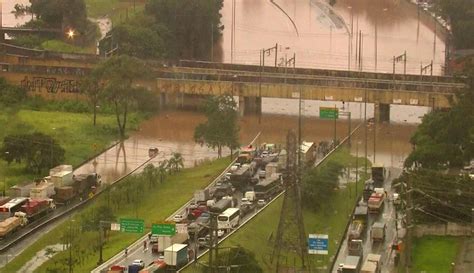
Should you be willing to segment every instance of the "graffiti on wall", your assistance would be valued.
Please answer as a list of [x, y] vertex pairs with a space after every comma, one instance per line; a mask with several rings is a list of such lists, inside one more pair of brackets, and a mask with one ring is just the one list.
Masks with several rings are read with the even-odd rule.
[[59, 80], [53, 77], [31, 77], [25, 76], [21, 82], [21, 86], [30, 92], [36, 92], [40, 93], [45, 92], [54, 94], [59, 93], [81, 93], [79, 86], [79, 82], [76, 80], [65, 79], [63, 80]]

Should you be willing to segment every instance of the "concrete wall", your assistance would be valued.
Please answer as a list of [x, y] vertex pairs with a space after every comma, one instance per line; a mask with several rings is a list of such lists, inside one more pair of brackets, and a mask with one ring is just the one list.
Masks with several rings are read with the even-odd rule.
[[449, 223], [441, 224], [421, 225], [417, 225], [414, 230], [414, 237], [421, 237], [425, 235], [449, 236], [472, 236], [472, 226], [469, 224], [463, 224], [448, 222]]

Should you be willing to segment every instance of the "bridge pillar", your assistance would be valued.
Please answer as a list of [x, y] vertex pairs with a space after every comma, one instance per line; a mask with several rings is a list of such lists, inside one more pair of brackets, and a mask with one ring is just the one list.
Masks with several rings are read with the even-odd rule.
[[241, 116], [242, 116], [250, 114], [259, 114], [261, 111], [261, 98], [257, 97], [249, 97], [239, 96], [239, 112]]
[[375, 104], [374, 111], [374, 115], [376, 122], [389, 122], [390, 120], [390, 104], [386, 104], [377, 102]]

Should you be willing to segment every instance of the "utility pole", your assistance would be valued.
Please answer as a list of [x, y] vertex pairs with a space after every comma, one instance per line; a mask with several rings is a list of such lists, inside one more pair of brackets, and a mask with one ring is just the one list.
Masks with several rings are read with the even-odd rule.
[[367, 179], [367, 167], [368, 169], [367, 162], [367, 157], [368, 153], [367, 148], [368, 141], [367, 130], [367, 89], [365, 89], [364, 109], [364, 127], [365, 145], [365, 159], [364, 163], [365, 167], [365, 176]]
[[359, 142], [357, 139], [356, 144], [356, 174], [355, 189], [356, 195], [357, 197], [358, 189], [358, 182], [359, 178], [358, 173], [359, 173], [358, 170], [359, 172], [358, 163], [358, 152]]
[[333, 148], [336, 147], [337, 133], [337, 119], [338, 113], [337, 115], [338, 110], [336, 104], [334, 106], [334, 127]]
[[408, 174], [407, 179], [407, 189], [406, 193], [407, 197], [407, 206], [405, 211], [406, 215], [406, 236], [405, 259], [405, 272], [408, 273], [410, 272], [411, 264], [412, 233], [413, 229], [413, 217], [412, 213], [414, 208], [413, 204], [412, 195], [413, 190], [412, 187], [412, 182], [410, 177]]
[[[376, 125], [377, 121], [375, 117], [374, 119], [373, 128], [373, 164], [375, 164], [376, 160]], [[376, 107], [379, 107], [376, 102], [374, 105], [374, 109]]]

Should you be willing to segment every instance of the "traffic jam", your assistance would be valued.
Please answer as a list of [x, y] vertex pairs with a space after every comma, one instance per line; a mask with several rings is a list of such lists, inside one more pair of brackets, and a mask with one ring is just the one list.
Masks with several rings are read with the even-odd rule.
[[257, 213], [275, 197], [283, 191], [282, 167], [286, 165], [286, 151], [281, 149], [274, 144], [262, 144], [259, 148], [252, 145], [241, 148], [238, 158], [227, 170], [207, 188], [195, 191], [193, 198], [184, 209], [170, 218], [174, 224], [176, 231], [175, 235], [165, 235], [149, 234], [149, 244], [154, 257], [152, 263], [146, 264], [140, 259], [133, 260], [131, 264], [125, 265], [114, 265], [105, 272], [114, 273], [127, 272], [131, 273], [176, 271], [189, 263], [194, 261], [209, 248], [211, 237], [211, 215], [216, 215], [217, 224], [214, 229], [219, 241], [241, 225], [245, 221]]

